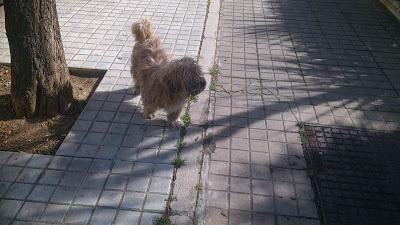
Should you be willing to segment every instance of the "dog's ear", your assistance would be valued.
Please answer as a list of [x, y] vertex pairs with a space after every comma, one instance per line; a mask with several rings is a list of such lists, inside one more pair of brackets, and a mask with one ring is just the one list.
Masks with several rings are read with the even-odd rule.
[[162, 81], [168, 95], [171, 99], [178, 95], [182, 95], [185, 91], [183, 86], [184, 81], [182, 78], [182, 74], [184, 71], [181, 65], [176, 61], [173, 61], [165, 65], [161, 66], [159, 71], [161, 72], [163, 76]]
[[170, 96], [171, 97], [183, 91], [182, 89], [181, 80], [179, 80], [178, 71], [176, 70], [172, 70], [168, 72], [170, 73], [166, 73], [164, 77], [164, 84], [166, 85], [168, 92], [168, 93]]

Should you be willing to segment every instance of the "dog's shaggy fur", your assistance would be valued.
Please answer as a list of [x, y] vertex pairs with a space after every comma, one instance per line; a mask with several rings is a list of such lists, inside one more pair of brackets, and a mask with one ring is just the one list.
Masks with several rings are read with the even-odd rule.
[[177, 120], [183, 108], [189, 97], [197, 95], [203, 91], [206, 85], [206, 82], [200, 67], [192, 58], [186, 57], [170, 62], [163, 48], [159, 39], [151, 31], [150, 23], [146, 20], [142, 20], [132, 26], [132, 31], [137, 41], [134, 47], [132, 58], [132, 64], [131, 71], [135, 84], [135, 91], [141, 94], [144, 111], [144, 117], [149, 118], [157, 109], [163, 109], [168, 113], [167, 118], [172, 126], [177, 126]]
[[134, 91], [135, 94], [140, 94], [140, 86], [139, 81], [140, 71], [144, 69], [141, 67], [145, 65], [144, 61], [154, 60], [160, 63], [165, 64], [169, 62], [169, 58], [164, 49], [159, 38], [153, 34], [151, 27], [151, 23], [146, 19], [142, 19], [133, 25], [131, 30], [136, 42], [133, 49], [131, 57], [131, 72], [134, 82], [135, 82]]

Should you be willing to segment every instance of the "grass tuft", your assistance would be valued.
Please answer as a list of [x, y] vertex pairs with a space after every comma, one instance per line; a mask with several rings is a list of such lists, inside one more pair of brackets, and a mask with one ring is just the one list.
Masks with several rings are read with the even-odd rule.
[[173, 165], [177, 168], [179, 168], [183, 165], [184, 165], [185, 160], [184, 160], [179, 156], [178, 156], [170, 163]]
[[218, 79], [217, 78], [219, 73], [219, 69], [217, 65], [215, 63], [209, 70], [209, 72], [211, 76], [211, 81], [209, 86], [209, 90], [212, 91], [217, 91], [217, 83]]
[[184, 142], [184, 138], [182, 137], [178, 139], [177, 143], [176, 147], [177, 145], [178, 150], [181, 150], [185, 147], [186, 143]]
[[184, 125], [184, 127], [188, 127], [191, 123], [191, 118], [189, 113], [189, 109], [188, 111], [187, 109], [181, 118]]
[[193, 103], [197, 103], [198, 99], [198, 96], [196, 95], [194, 96], [190, 95], [189, 97], [189, 101]]
[[153, 221], [153, 224], [156, 225], [173, 225], [169, 218], [165, 217], [160, 217], [162, 218], [158, 218]]

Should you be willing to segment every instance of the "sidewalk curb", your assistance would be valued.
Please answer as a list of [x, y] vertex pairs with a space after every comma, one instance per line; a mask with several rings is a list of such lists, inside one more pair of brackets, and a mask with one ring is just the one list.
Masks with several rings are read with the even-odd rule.
[[182, 154], [186, 164], [177, 170], [173, 196], [175, 200], [171, 202], [171, 214], [170, 218], [172, 223], [176, 225], [189, 225], [204, 224], [204, 204], [205, 206], [204, 192], [205, 182], [207, 178], [210, 156], [207, 152], [207, 146], [203, 146], [207, 133], [203, 126], [207, 124], [208, 118], [208, 111], [210, 99], [209, 87], [211, 79], [211, 75], [207, 72], [215, 64], [216, 44], [218, 31], [220, 0], [209, 0], [209, 6], [206, 18], [202, 41], [199, 53], [198, 64], [202, 67], [207, 84], [206, 89], [198, 97], [197, 101], [191, 103], [190, 108], [191, 126], [188, 127], [188, 132], [185, 136], [186, 144], [193, 147], [189, 150], [182, 149]]

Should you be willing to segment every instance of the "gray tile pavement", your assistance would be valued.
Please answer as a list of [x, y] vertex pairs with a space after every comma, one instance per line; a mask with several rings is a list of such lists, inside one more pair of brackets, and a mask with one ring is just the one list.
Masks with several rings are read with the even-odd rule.
[[270, 225], [297, 224], [320, 224], [310, 179], [306, 172], [306, 165], [296, 124], [300, 121], [328, 125], [343, 125], [360, 128], [391, 131], [400, 130], [399, 78], [400, 68], [397, 63], [400, 59], [400, 29], [397, 22], [372, 1], [348, 1], [340, 0], [318, 1], [271, 0], [237, 1], [228, 0], [222, 2], [217, 52], [219, 71], [217, 91], [211, 91], [210, 121], [215, 139], [216, 149], [211, 155], [210, 169], [208, 174], [205, 224], [265, 224]]
[[[154, 217], [160, 217], [165, 208], [173, 172], [173, 166], [169, 164], [176, 155], [176, 142], [180, 132], [165, 127], [165, 119], [145, 120], [139, 106], [140, 98], [131, 94], [130, 56], [134, 42], [131, 35], [130, 26], [140, 18], [147, 17], [151, 19], [155, 32], [161, 39], [168, 53], [174, 58], [186, 56], [197, 57], [200, 46], [207, 9], [207, 1], [182, 0], [140, 1], [122, 0], [118, 1], [100, 0], [75, 0], [71, 1], [59, 0], [57, 4], [61, 33], [68, 67], [108, 70], [83, 111], [57, 152], [55, 156], [34, 155], [22, 153], [0, 152], [0, 216], [1, 224], [35, 223], [80, 224], [152, 224]], [[9, 63], [10, 59], [5, 28], [3, 7], [0, 7], [0, 62]]]

